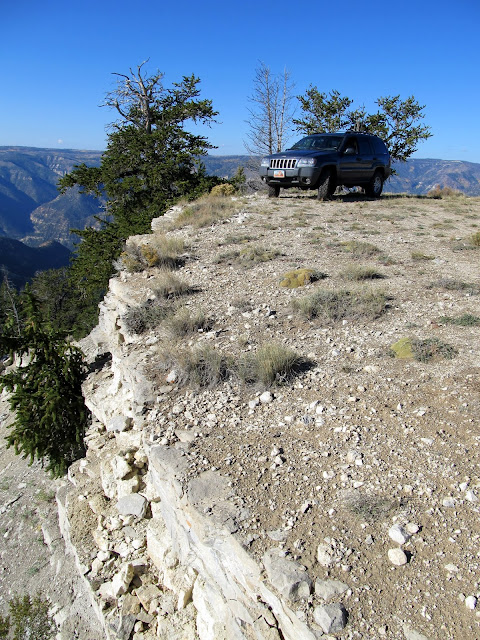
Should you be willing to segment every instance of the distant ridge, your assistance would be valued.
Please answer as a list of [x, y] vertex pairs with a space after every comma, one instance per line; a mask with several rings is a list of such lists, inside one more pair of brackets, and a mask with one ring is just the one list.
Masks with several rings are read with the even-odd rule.
[[33, 277], [37, 271], [42, 271], [47, 269], [63, 267], [69, 264], [71, 252], [66, 247], [59, 243], [52, 241], [44, 244], [38, 247], [30, 247], [19, 241], [11, 238], [4, 238], [0, 237], [0, 282], [6, 274], [11, 283], [18, 288], [24, 287], [25, 283]]
[[[69, 190], [66, 194], [60, 195], [56, 187], [58, 179], [78, 164], [84, 163], [89, 166], [98, 166], [101, 160], [102, 151], [91, 150], [55, 149], [13, 146], [2, 146], [0, 150], [0, 236], [13, 238], [31, 246], [37, 246], [46, 241], [56, 240], [72, 250], [77, 237], [70, 233], [70, 229], [96, 225], [95, 216], [104, 214], [103, 203], [74, 189]], [[385, 192], [416, 194], [425, 194], [437, 185], [457, 189], [470, 196], [480, 196], [480, 163], [431, 159], [410, 159], [405, 163], [395, 164], [396, 173], [385, 185]], [[250, 167], [253, 160], [246, 155], [210, 156], [202, 158], [208, 174], [223, 177], [232, 177], [239, 166]], [[256, 171], [248, 168], [246, 174], [255, 177]]]

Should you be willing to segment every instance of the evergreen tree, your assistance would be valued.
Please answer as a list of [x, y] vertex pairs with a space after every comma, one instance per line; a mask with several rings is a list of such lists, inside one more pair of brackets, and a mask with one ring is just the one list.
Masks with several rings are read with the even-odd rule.
[[149, 77], [143, 73], [143, 63], [127, 75], [117, 73], [118, 81], [117, 89], [107, 95], [105, 105], [116, 110], [119, 120], [112, 125], [106, 150], [102, 157], [100, 167], [77, 166], [60, 180], [59, 187], [62, 192], [76, 185], [85, 193], [96, 195], [105, 194], [107, 198], [106, 216], [100, 229], [89, 228], [76, 232], [81, 238], [71, 269], [71, 281], [85, 310], [81, 321], [83, 334], [94, 325], [97, 314], [97, 304], [104, 294], [113, 270], [112, 262], [120, 254], [124, 241], [132, 234], [149, 233], [151, 220], [164, 214], [165, 210], [179, 198], [196, 196], [208, 188], [209, 182], [199, 158], [213, 147], [204, 136], [188, 132], [186, 123], [209, 124], [217, 114], [212, 107], [211, 100], [200, 100], [199, 79], [193, 75], [183, 77], [182, 81], [167, 89], [163, 84], [163, 74], [158, 71]]
[[354, 101], [349, 98], [343, 96], [337, 91], [332, 91], [329, 95], [318, 91], [317, 87], [311, 86], [304, 96], [298, 96], [303, 114], [303, 119], [297, 119], [293, 121], [298, 131], [308, 134], [319, 132], [333, 132], [352, 128], [379, 136], [386, 144], [393, 160], [404, 161], [415, 152], [419, 141], [428, 139], [432, 135], [429, 127], [421, 123], [424, 116], [423, 111], [425, 106], [420, 105], [412, 95], [405, 100], [401, 100], [400, 95], [394, 96], [380, 97], [376, 102], [379, 108], [374, 114], [367, 114], [364, 107], [355, 110], [350, 108]]
[[46, 463], [47, 469], [55, 476], [63, 475], [71, 462], [84, 454], [83, 437], [87, 424], [88, 412], [84, 404], [81, 388], [86, 370], [81, 351], [65, 340], [62, 334], [41, 320], [36, 299], [27, 287], [22, 297], [22, 303], [18, 313], [20, 324], [16, 323], [14, 315], [9, 318], [0, 337], [0, 349], [2, 353], [8, 352], [17, 358], [19, 365], [0, 377], [0, 388], [10, 391], [9, 401], [12, 410], [16, 412], [15, 420], [7, 437], [8, 446], [14, 446], [16, 453], [29, 458], [31, 463], [36, 458]]

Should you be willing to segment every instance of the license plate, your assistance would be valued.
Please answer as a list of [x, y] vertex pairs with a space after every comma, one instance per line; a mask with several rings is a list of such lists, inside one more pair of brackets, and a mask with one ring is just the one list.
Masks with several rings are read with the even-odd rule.
[[285, 177], [285, 173], [284, 170], [275, 170], [274, 173], [274, 178], [283, 178]]

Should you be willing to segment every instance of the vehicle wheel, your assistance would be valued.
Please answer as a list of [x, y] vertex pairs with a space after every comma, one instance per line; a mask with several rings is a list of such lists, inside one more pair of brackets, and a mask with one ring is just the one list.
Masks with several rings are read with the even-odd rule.
[[376, 198], [380, 197], [383, 189], [383, 183], [384, 181], [382, 173], [378, 171], [376, 171], [371, 181], [368, 186], [365, 190], [367, 195]]
[[334, 181], [332, 177], [331, 169], [325, 169], [321, 174], [319, 179], [318, 186], [318, 194], [317, 196], [318, 200], [324, 200], [331, 196], [336, 187], [334, 187], [332, 192], [332, 186], [334, 186]]
[[271, 198], [276, 198], [279, 196], [280, 188], [279, 186], [268, 185], [268, 197]]

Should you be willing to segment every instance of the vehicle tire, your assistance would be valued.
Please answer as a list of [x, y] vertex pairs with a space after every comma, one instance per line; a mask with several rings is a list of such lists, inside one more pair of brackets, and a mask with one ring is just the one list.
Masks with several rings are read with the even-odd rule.
[[319, 179], [318, 186], [318, 192], [317, 196], [318, 200], [325, 200], [331, 196], [335, 188], [332, 189], [332, 185], [334, 185], [334, 181], [332, 177], [332, 173], [330, 169], [324, 169], [321, 174]]
[[279, 186], [269, 185], [268, 186], [268, 197], [271, 198], [275, 198], [279, 197], [280, 188]]
[[382, 192], [383, 188], [384, 179], [382, 174], [380, 171], [376, 171], [372, 179], [368, 185], [365, 190], [366, 194], [371, 197], [376, 198], [380, 197]]

